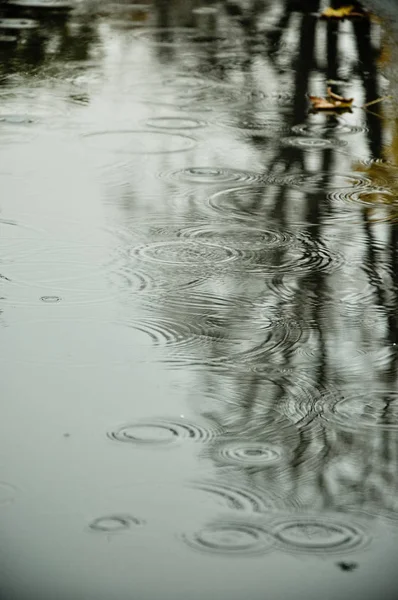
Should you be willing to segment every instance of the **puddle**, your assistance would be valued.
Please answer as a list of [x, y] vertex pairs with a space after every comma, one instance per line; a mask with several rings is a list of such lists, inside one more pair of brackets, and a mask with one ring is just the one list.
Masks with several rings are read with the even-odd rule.
[[371, 0], [376, 13], [320, 17], [328, 3], [284, 0], [207, 2], [200, 0], [101, 2], [94, 0], [10, 0], [0, 6], [0, 358], [2, 411], [0, 442], [1, 597], [5, 599], [117, 599], [236, 600], [347, 598], [381, 598], [398, 586], [395, 564], [398, 544], [398, 274], [398, 90], [396, 77], [398, 16], [391, 16], [389, 4]]

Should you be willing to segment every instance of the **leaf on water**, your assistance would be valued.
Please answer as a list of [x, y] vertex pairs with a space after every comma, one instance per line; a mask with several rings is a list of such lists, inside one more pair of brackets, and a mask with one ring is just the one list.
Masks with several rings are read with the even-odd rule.
[[309, 97], [313, 110], [318, 111], [338, 111], [347, 110], [351, 109], [353, 102], [354, 98], [346, 98], [338, 95], [332, 92], [331, 88], [327, 88], [327, 97], [309, 96]]
[[342, 20], [342, 19], [358, 17], [363, 17], [367, 15], [366, 12], [358, 8], [356, 8], [352, 5], [348, 5], [335, 9], [331, 7], [326, 8], [321, 14], [321, 18], [328, 19], [338, 19]]

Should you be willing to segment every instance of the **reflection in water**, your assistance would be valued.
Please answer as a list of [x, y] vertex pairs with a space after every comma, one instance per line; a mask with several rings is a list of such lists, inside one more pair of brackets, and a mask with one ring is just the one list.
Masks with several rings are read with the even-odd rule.
[[[320, 19], [324, 4], [317, 0], [260, 0], [217, 3], [217, 36], [198, 35], [192, 10], [216, 3], [187, 0], [101, 4], [82, 2], [71, 12], [65, 2], [18, 1], [0, 5], [0, 107], [1, 253], [0, 297], [1, 359], [6, 412], [0, 435], [9, 463], [0, 474], [0, 524], [14, 562], [3, 584], [21, 599], [32, 588], [42, 597], [71, 597], [69, 563], [82, 598], [131, 597], [131, 573], [137, 597], [264, 598], [264, 584], [271, 585], [270, 597], [297, 598], [284, 579], [286, 571], [306, 598], [320, 597], [324, 585], [336, 586], [336, 597], [345, 597], [335, 571], [355, 573], [361, 561], [368, 561], [354, 594], [365, 581], [376, 598], [385, 587], [376, 574], [381, 561], [392, 566], [398, 515], [398, 387], [397, 175], [398, 171], [397, 89], [383, 75], [396, 50], [376, 16], [366, 13], [347, 19]], [[299, 555], [312, 565], [313, 556], [332, 557], [335, 580], [315, 572], [311, 588], [291, 561]], [[308, 94], [325, 95], [327, 89], [355, 100], [351, 110], [310, 112]], [[104, 559], [101, 538], [109, 541], [112, 570]], [[247, 556], [235, 574], [227, 559]], [[339, 10], [345, 2], [333, 0], [330, 6]], [[87, 529], [104, 535], [87, 537]]]

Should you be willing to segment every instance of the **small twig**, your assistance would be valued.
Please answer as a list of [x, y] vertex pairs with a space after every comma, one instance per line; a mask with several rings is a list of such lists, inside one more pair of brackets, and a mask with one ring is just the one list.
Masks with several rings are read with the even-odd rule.
[[385, 100], [390, 99], [393, 97], [390, 95], [382, 97], [381, 97], [375, 100], [369, 102], [361, 106], [363, 107], [360, 107], [364, 109], [370, 106], [378, 103]]
[[382, 115], [375, 113], [374, 112], [367, 109], [363, 107], [358, 107], [361, 108], [366, 112], [371, 115], [376, 116], [381, 119], [382, 117]]

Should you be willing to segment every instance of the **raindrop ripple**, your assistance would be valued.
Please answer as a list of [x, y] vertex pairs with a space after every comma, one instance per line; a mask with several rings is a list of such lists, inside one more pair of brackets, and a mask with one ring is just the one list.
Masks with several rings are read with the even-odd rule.
[[272, 466], [280, 462], [284, 454], [283, 447], [258, 441], [244, 441], [239, 439], [233, 440], [229, 440], [217, 442], [212, 451], [212, 458], [219, 463], [229, 465], [233, 465], [245, 467], [265, 467]]
[[128, 515], [109, 515], [94, 519], [89, 525], [90, 529], [97, 532], [110, 534], [111, 533], [117, 533], [128, 530], [133, 526], [139, 526], [145, 524], [142, 520], [132, 516]]
[[247, 513], [263, 513], [275, 508], [275, 502], [269, 494], [263, 490], [257, 489], [252, 489], [248, 486], [243, 487], [235, 484], [230, 484], [225, 481], [199, 481], [193, 483], [191, 487], [200, 491], [208, 493], [218, 501], [219, 501], [222, 508], [243, 511]]
[[242, 557], [246, 556], [261, 555], [271, 550], [273, 545], [273, 537], [260, 525], [249, 521], [227, 520], [220, 520], [208, 524], [198, 531], [190, 534], [184, 534], [182, 537], [183, 541], [192, 549], [207, 553], [211, 553]]
[[398, 392], [384, 390], [376, 390], [367, 392], [356, 391], [351, 394], [332, 402], [324, 402], [322, 403], [320, 416], [328, 422], [348, 430], [355, 431], [367, 429], [377, 429], [381, 431], [385, 431], [389, 430], [398, 431]]
[[335, 553], [342, 554], [362, 548], [368, 543], [368, 538], [364, 531], [351, 522], [346, 522], [339, 517], [299, 515], [283, 519], [271, 525], [271, 534], [280, 550], [310, 554], [331, 554]]
[[223, 263], [235, 260], [239, 257], [239, 253], [236, 249], [214, 243], [209, 243], [187, 240], [177, 240], [173, 241], [155, 242], [135, 247], [132, 251], [133, 256], [142, 260], [162, 264], [189, 266], [197, 266]]
[[185, 440], [190, 440], [196, 442], [206, 443], [223, 430], [215, 426], [208, 426], [191, 423], [183, 419], [175, 420], [156, 419], [154, 420], [142, 421], [125, 425], [108, 433], [108, 437], [113, 441], [132, 444], [145, 445], [158, 445], [162, 446], [176, 443]]
[[262, 180], [262, 175], [254, 172], [224, 167], [195, 166], [159, 174], [160, 176], [173, 181], [191, 184], [214, 185], [223, 185], [232, 183], [243, 184], [249, 184], [260, 183]]
[[196, 139], [192, 137], [175, 132], [157, 131], [154, 129], [143, 129], [141, 130], [117, 130], [99, 131], [83, 134], [83, 136], [92, 146], [95, 151], [99, 151], [116, 154], [137, 155], [152, 155], [181, 152], [192, 149], [196, 144]]

